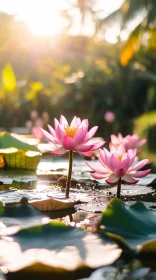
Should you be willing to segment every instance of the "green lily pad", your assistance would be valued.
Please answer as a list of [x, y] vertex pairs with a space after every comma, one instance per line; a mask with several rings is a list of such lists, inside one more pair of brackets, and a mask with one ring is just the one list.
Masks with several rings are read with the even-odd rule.
[[39, 150], [35, 145], [31, 145], [20, 140], [13, 136], [8, 132], [4, 131], [0, 132], [0, 149], [4, 149], [14, 147], [12, 148], [17, 148], [18, 150], [29, 151], [34, 151], [39, 152]]
[[130, 246], [134, 247], [145, 242], [156, 238], [156, 212], [149, 209], [141, 202], [137, 202], [126, 208], [126, 204], [119, 199], [116, 198], [111, 200], [111, 201], [105, 210], [98, 224], [98, 228], [102, 231], [118, 235], [122, 237], [127, 241]]
[[[99, 237], [101, 236], [97, 233], [85, 232], [83, 230], [66, 225], [60, 222], [53, 221], [48, 224], [38, 226], [20, 230], [16, 233], [12, 235], [7, 239], [2, 237], [0, 241], [0, 265], [6, 268], [9, 273], [5, 276], [9, 279], [41, 279], [40, 274], [42, 275], [42, 279], [62, 279], [58, 277], [63, 274], [69, 277], [63, 279], [76, 279], [72, 276], [81, 271], [81, 276], [85, 275], [86, 270], [92, 271], [100, 266], [109, 265], [115, 262], [121, 255], [122, 251], [113, 240]], [[25, 272], [29, 271], [29, 275]]]
[[[38, 165], [40, 160], [41, 154], [37, 147], [35, 145], [31, 145], [27, 143], [25, 143], [13, 136], [9, 133], [5, 131], [4, 131], [0, 133], [0, 156], [2, 156], [7, 167], [12, 168], [18, 168], [25, 169], [36, 170], [37, 166]], [[2, 167], [4, 167], [3, 164]]]
[[156, 239], [152, 240], [151, 240], [144, 243], [138, 246], [138, 249], [140, 253], [151, 253], [151, 252], [155, 253], [156, 251]]
[[143, 266], [152, 268], [153, 271], [156, 271], [156, 239], [152, 240], [146, 242], [142, 244], [137, 247], [138, 251], [137, 257], [138, 255], [138, 257], [141, 261]]
[[23, 197], [20, 202], [21, 203], [14, 203], [7, 205], [3, 205], [3, 203], [0, 203], [0, 221], [2, 226], [0, 226], [0, 235], [5, 235], [8, 231], [8, 227], [13, 226], [20, 226], [20, 228], [23, 228], [35, 225], [38, 225], [43, 223], [44, 219], [48, 220], [48, 217], [41, 212], [36, 209], [28, 203], [27, 199]]

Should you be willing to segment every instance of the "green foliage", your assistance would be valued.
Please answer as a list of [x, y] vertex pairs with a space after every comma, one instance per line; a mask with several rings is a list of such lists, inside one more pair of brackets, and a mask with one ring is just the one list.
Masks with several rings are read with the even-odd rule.
[[16, 79], [15, 74], [11, 65], [9, 64], [7, 64], [2, 71], [2, 83], [4, 87], [5, 90], [7, 91], [11, 91], [15, 90], [16, 86]]
[[155, 144], [156, 134], [156, 111], [151, 111], [153, 112], [149, 112], [142, 115], [134, 121], [134, 133], [138, 134], [140, 137], [141, 138], [147, 138], [147, 142], [144, 147], [140, 155], [141, 158], [149, 158], [154, 165], [156, 165], [156, 148]]
[[[133, 21], [137, 21], [140, 16], [140, 20], [138, 26], [136, 23], [131, 31], [128, 38], [125, 43], [121, 43], [120, 34], [118, 38], [121, 44], [120, 47], [120, 62], [122, 66], [126, 66], [138, 51], [140, 50], [141, 46], [146, 46], [147, 49], [151, 49], [156, 50], [156, 43], [153, 36], [155, 32], [156, 28], [156, 6], [155, 1], [147, 0], [137, 0], [139, 1], [131, 0], [126, 0], [122, 3], [121, 7], [114, 11], [110, 14], [102, 19], [97, 19], [96, 27], [97, 31], [101, 31], [104, 32], [108, 26], [115, 25], [115, 23], [118, 23], [120, 27], [120, 32], [127, 30], [127, 26], [130, 24], [133, 25]], [[149, 40], [145, 41], [145, 36], [150, 38]]]
[[133, 57], [134, 53], [135, 53], [140, 49], [141, 39], [141, 24], [139, 24], [131, 33], [129, 37], [123, 47], [120, 52], [120, 61], [123, 66], [126, 66], [131, 58]]
[[[149, 52], [147, 46], [131, 59], [131, 63], [124, 67], [120, 65], [119, 59], [121, 43], [117, 43], [115, 47], [103, 40], [98, 40], [92, 37], [78, 36], [71, 36], [66, 33], [59, 34], [52, 42], [50, 38], [41, 38], [33, 37], [20, 22], [16, 22], [13, 17], [9, 16], [0, 15], [0, 21], [5, 28], [5, 34], [0, 33], [0, 45], [3, 46], [3, 54], [0, 58], [0, 69], [4, 69], [9, 64], [12, 68], [16, 77], [16, 87], [11, 91], [6, 90], [1, 82], [0, 87], [0, 126], [9, 131], [13, 127], [23, 127], [30, 116], [31, 110], [37, 109], [40, 115], [46, 111], [49, 115], [51, 125], [54, 117], [59, 117], [61, 113], [66, 116], [69, 120], [75, 115], [89, 119], [90, 126], [99, 125], [97, 136], [103, 136], [108, 141], [110, 140], [109, 135], [113, 133], [117, 134], [120, 130], [124, 135], [132, 132], [132, 127], [133, 119], [144, 112], [155, 108], [155, 102], [149, 93], [150, 89], [155, 87], [155, 55], [153, 51]], [[113, 111], [116, 116], [115, 122], [111, 125], [107, 124], [104, 120], [103, 116], [107, 110]], [[149, 38], [154, 44], [154, 29]], [[17, 30], [21, 35], [21, 28], [23, 36], [17, 36]]]
[[34, 83], [30, 83], [32, 84], [30, 85], [33, 90], [35, 91], [39, 91], [43, 89], [43, 84], [40, 82], [32, 82]]

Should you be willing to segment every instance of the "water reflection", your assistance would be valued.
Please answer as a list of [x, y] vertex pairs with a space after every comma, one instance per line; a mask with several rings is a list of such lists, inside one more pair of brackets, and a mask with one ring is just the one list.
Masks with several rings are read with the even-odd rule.
[[140, 261], [136, 259], [134, 259], [134, 260], [127, 264], [117, 264], [113, 266], [104, 267], [96, 270], [97, 271], [93, 272], [89, 278], [82, 278], [78, 280], [155, 280], [156, 278], [156, 272], [152, 271], [150, 268], [146, 267], [142, 267], [142, 265]]

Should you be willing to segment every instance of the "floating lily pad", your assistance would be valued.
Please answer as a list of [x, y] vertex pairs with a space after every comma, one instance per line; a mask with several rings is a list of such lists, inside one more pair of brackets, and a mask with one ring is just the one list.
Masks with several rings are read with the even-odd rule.
[[50, 199], [31, 201], [30, 203], [31, 205], [41, 211], [45, 211], [58, 210], [62, 210], [72, 208], [77, 204], [77, 201], [76, 201], [69, 199], [62, 199], [48, 198]]
[[0, 203], [0, 218], [1, 224], [2, 222], [4, 226], [2, 228], [0, 225], [0, 235], [4, 235], [7, 231], [8, 230], [7, 227], [14, 226], [26, 227], [36, 225], [42, 224], [44, 218], [48, 218], [47, 219], [49, 218], [41, 212], [36, 209], [30, 204], [28, 202], [26, 198], [22, 198], [20, 202], [21, 203], [11, 203], [7, 205], [3, 205], [3, 203]]
[[[79, 200], [67, 199], [64, 197], [64, 193], [63, 195], [64, 199], [54, 198], [43, 199], [30, 201], [28, 203], [40, 211], [48, 211], [59, 210], [63, 210], [72, 208], [80, 202]], [[9, 206], [20, 205], [24, 202], [23, 201], [27, 200], [27, 198], [23, 197], [18, 201], [6, 202], [5, 205]]]
[[97, 234], [84, 232], [83, 230], [68, 226], [62, 223], [53, 221], [48, 224], [29, 228], [21, 230], [10, 236], [13, 238], [5, 240], [5, 237], [0, 240], [0, 265], [6, 268], [10, 272], [5, 276], [9, 279], [47, 279], [61, 279], [60, 275], [67, 279], [78, 279], [73, 277], [77, 275], [85, 276], [87, 268], [90, 272], [101, 266], [113, 264], [120, 256], [123, 251], [110, 239], [102, 238]]
[[116, 234], [124, 238], [133, 248], [138, 245], [142, 243], [156, 238], [156, 212], [148, 209], [142, 202], [137, 202], [128, 207], [119, 199], [115, 198], [109, 203], [102, 216], [98, 224], [98, 228], [99, 228], [105, 232]]

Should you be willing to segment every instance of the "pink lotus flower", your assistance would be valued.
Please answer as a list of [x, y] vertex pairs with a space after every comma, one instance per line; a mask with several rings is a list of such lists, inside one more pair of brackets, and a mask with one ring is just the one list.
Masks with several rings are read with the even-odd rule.
[[60, 119], [60, 123], [57, 119], [54, 119], [55, 129], [53, 129], [49, 124], [48, 126], [50, 133], [43, 129], [41, 129], [42, 132], [45, 137], [48, 140], [54, 144], [54, 147], [49, 151], [52, 153], [56, 155], [62, 155], [68, 151], [72, 150], [77, 152], [82, 155], [92, 157], [90, 156], [94, 156], [92, 151], [96, 150], [105, 144], [105, 141], [103, 141], [95, 143], [90, 143], [90, 140], [94, 135], [98, 128], [98, 126], [93, 127], [89, 132], [88, 129], [88, 121], [89, 120], [85, 119], [81, 121], [81, 119], [75, 116], [71, 122], [70, 126], [65, 117], [61, 115]]
[[99, 149], [99, 163], [97, 166], [96, 164], [91, 162], [87, 162], [87, 165], [96, 173], [91, 173], [92, 177], [96, 179], [105, 179], [107, 183], [112, 184], [118, 182], [121, 178], [125, 181], [129, 183], [134, 184], [138, 182], [139, 181], [134, 178], [140, 178], [145, 176], [148, 175], [151, 169], [150, 169], [143, 171], [137, 171], [146, 165], [149, 161], [150, 160], [146, 159], [142, 160], [135, 165], [133, 166], [134, 161], [136, 156], [136, 149], [131, 149], [126, 152], [124, 147], [123, 145], [119, 145], [117, 149], [112, 145], [110, 149], [110, 153], [107, 149]]
[[110, 123], [114, 121], [115, 119], [115, 114], [111, 111], [107, 111], [104, 116], [104, 119], [108, 122]]
[[31, 128], [32, 126], [32, 121], [31, 120], [27, 120], [25, 124], [27, 128]]
[[34, 111], [33, 109], [30, 113], [30, 116], [32, 120], [37, 118], [38, 116], [38, 111], [34, 109]]
[[32, 134], [33, 134], [35, 138], [42, 139], [43, 137], [43, 133], [42, 135], [41, 128], [39, 127], [33, 127], [32, 130]]
[[[130, 149], [135, 149], [135, 148], [137, 149], [148, 141], [145, 139], [139, 140], [139, 136], [136, 134], [132, 135], [128, 135], [125, 137], [123, 137], [121, 133], [118, 133], [118, 136], [115, 136], [113, 133], [111, 136], [111, 144], [112, 144], [116, 147], [118, 147], [121, 143], [125, 148], [125, 150], [128, 151]], [[137, 150], [138, 153], [141, 150]]]

